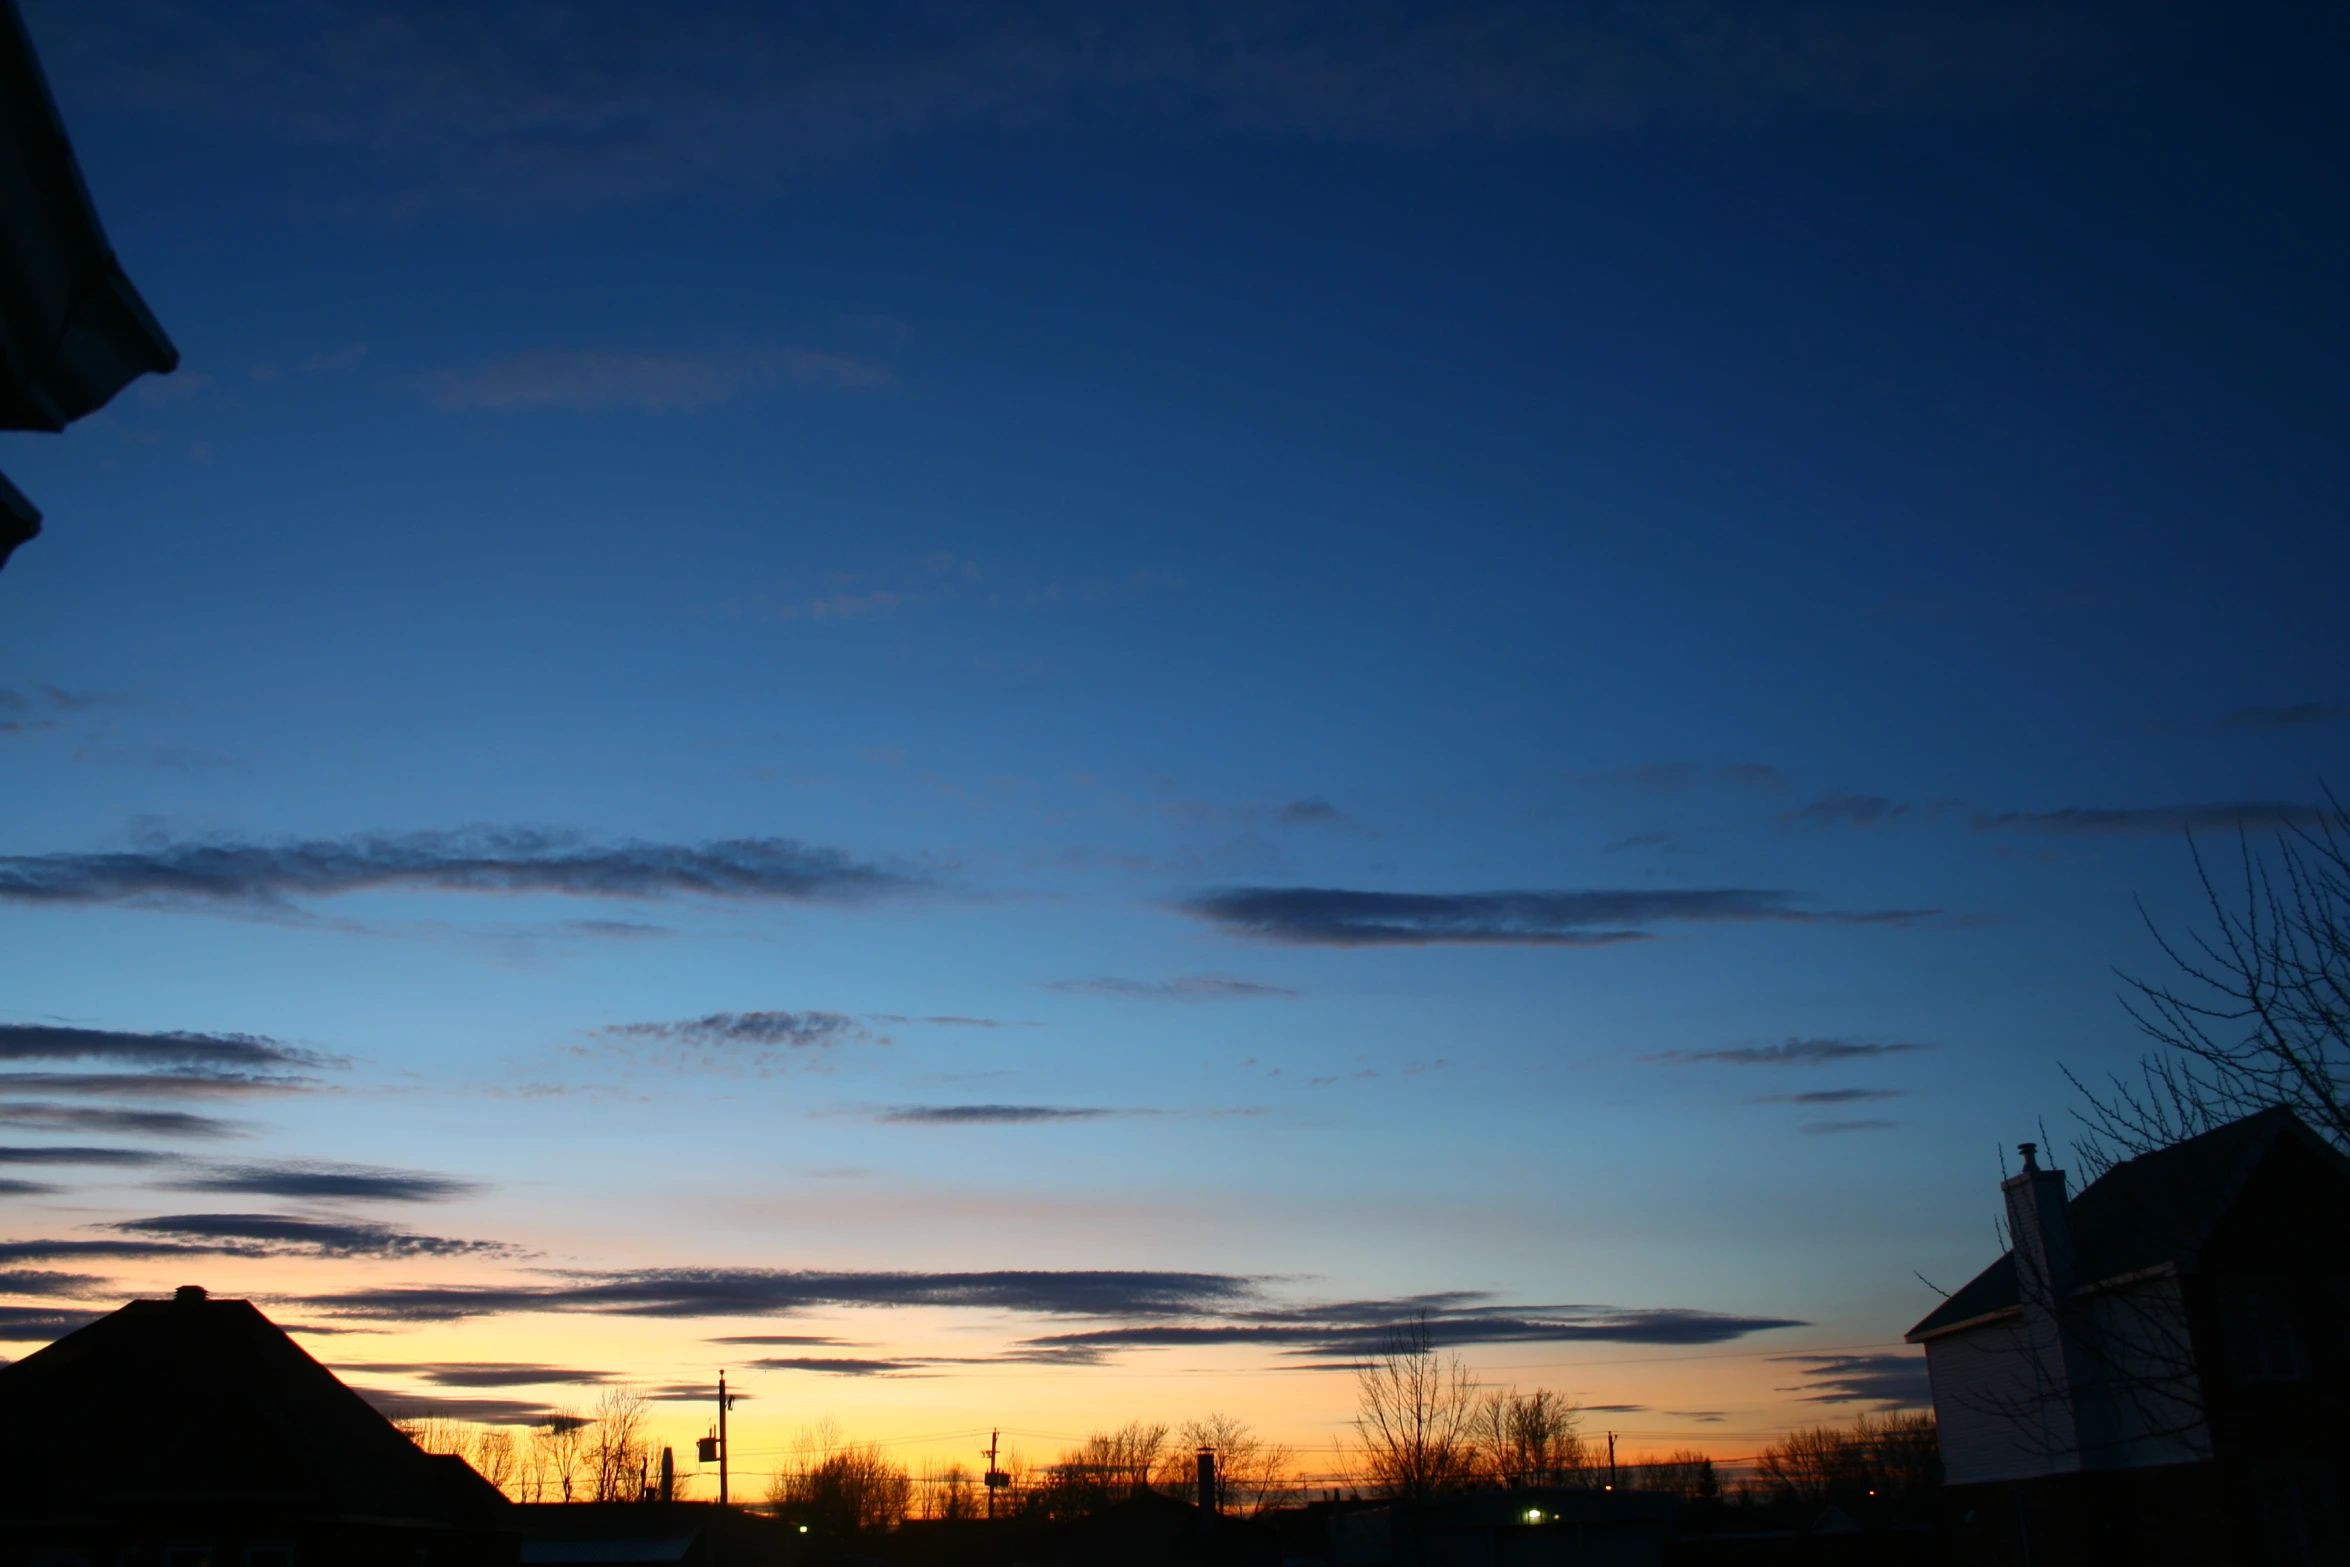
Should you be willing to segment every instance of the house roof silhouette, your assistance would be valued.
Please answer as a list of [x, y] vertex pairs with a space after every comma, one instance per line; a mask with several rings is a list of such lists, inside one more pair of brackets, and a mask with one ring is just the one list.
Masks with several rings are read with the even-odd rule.
[[[2192, 1266], [2256, 1172], [2280, 1144], [2290, 1144], [2350, 1180], [2350, 1161], [2286, 1107], [2272, 1107], [2114, 1166], [2071, 1200], [2067, 1207], [2078, 1248], [2078, 1286], [2086, 1289], [2169, 1265]], [[2021, 1308], [2014, 1254], [2011, 1250], [1948, 1298], [1904, 1336], [1917, 1343]]]
[[509, 1504], [460, 1459], [428, 1455], [247, 1301], [211, 1299], [191, 1286], [169, 1300], [137, 1300], [0, 1370], [0, 1519], [52, 1518], [88, 1512], [165, 1514], [226, 1511], [362, 1523], [476, 1529], [495, 1522]]

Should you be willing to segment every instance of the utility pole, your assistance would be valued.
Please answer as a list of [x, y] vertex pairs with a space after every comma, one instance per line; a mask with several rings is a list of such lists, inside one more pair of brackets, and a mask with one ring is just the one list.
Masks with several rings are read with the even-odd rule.
[[984, 1485], [987, 1501], [987, 1519], [992, 1522], [996, 1516], [996, 1502], [997, 1492], [1008, 1484], [1008, 1477], [998, 1467], [998, 1448], [1000, 1440], [1000, 1430], [991, 1430], [991, 1444], [986, 1453], [988, 1463], [984, 1478]]
[[1609, 1478], [1608, 1489], [1612, 1492], [1616, 1487], [1618, 1479], [1616, 1455], [1616, 1434], [1612, 1432], [1607, 1433]]
[[731, 1400], [726, 1388], [725, 1373], [722, 1368], [718, 1383], [718, 1412], [719, 1502], [722, 1508], [729, 1504], [729, 1470], [730, 1450], [727, 1438], [727, 1418]]

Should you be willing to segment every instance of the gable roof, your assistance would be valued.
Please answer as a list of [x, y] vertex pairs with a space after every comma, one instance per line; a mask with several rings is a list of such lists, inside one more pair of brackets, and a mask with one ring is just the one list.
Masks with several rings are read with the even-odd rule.
[[246, 1300], [212, 1300], [192, 1288], [173, 1300], [137, 1300], [0, 1370], [0, 1517], [52, 1516], [89, 1510], [111, 1512], [204, 1506], [453, 1525], [483, 1522], [506, 1508], [504, 1498], [461, 1461], [428, 1456]]
[[[2087, 1288], [2163, 1266], [2190, 1263], [2226, 1215], [2253, 1174], [2282, 1141], [2316, 1152], [2322, 1163], [2350, 1182], [2350, 1162], [2289, 1109], [2280, 1105], [2114, 1166], [2067, 1204], [2078, 1248], [2080, 1282]], [[1947, 1299], [1904, 1336], [1916, 1343], [2020, 1306], [2013, 1251], [2008, 1252]]]

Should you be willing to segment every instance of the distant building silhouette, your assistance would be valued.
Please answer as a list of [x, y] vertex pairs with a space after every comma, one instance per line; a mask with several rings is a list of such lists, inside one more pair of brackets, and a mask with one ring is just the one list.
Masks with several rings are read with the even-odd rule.
[[2278, 1107], [2116, 1166], [2068, 1202], [2063, 1172], [2039, 1167], [2033, 1145], [2023, 1145], [2023, 1170], [2002, 1184], [2011, 1249], [1906, 1335], [1926, 1351], [1960, 1559], [2294, 1564], [2345, 1561], [2342, 1500], [2350, 1485], [2350, 1161], [2286, 1109]]
[[[169, 372], [179, 364], [177, 352], [120, 266], [106, 239], [14, 0], [0, 0], [0, 430], [55, 432], [101, 407], [141, 374]], [[14, 549], [40, 532], [40, 511], [0, 475], [0, 566]]]
[[214, 1300], [190, 1286], [170, 1300], [137, 1300], [0, 1370], [0, 1567], [136, 1563], [168, 1567], [324, 1567], [463, 1567], [516, 1561], [518, 1544], [507, 1500], [458, 1457], [427, 1455], [246, 1300]]

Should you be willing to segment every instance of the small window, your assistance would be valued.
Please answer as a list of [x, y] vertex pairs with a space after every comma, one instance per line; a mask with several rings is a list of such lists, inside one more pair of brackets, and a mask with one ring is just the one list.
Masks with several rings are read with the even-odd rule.
[[2301, 1380], [2309, 1374], [2307, 1350], [2294, 1324], [2285, 1291], [2273, 1282], [2231, 1281], [2223, 1287], [2221, 1299], [2222, 1326], [2232, 1371], [2238, 1381], [2255, 1382]]

